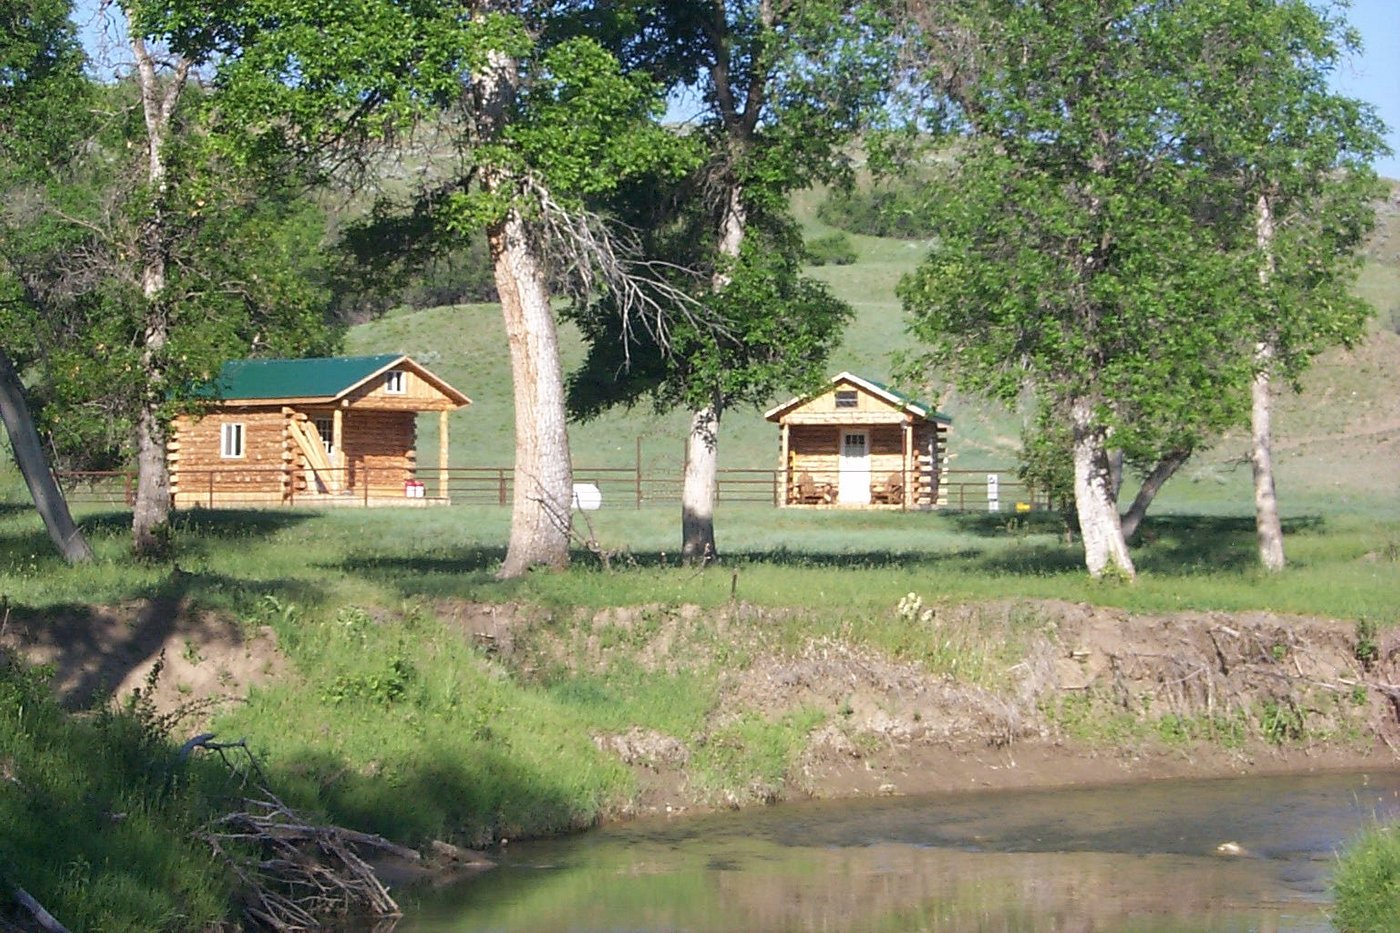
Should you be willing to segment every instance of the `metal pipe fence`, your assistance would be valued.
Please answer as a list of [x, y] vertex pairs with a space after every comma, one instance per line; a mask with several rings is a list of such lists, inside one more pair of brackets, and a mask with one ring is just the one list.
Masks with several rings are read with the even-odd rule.
[[[362, 469], [342, 475], [303, 478], [301, 482], [282, 467], [242, 467], [226, 470], [181, 471], [178, 505], [212, 508], [238, 508], [252, 506], [471, 504], [510, 506], [514, 493], [515, 476], [512, 467], [432, 468], [374, 470]], [[940, 483], [939, 510], [962, 512], [992, 511], [1017, 512], [1046, 509], [1051, 505], [1008, 470], [946, 470]], [[679, 504], [684, 480], [679, 470], [652, 470], [630, 467], [575, 467], [574, 484], [595, 486], [605, 507], [641, 508], [648, 505]], [[70, 502], [130, 506], [135, 498], [135, 473], [130, 471], [55, 473]], [[716, 499], [721, 502], [782, 505], [785, 493], [782, 470], [745, 468], [718, 470]]]

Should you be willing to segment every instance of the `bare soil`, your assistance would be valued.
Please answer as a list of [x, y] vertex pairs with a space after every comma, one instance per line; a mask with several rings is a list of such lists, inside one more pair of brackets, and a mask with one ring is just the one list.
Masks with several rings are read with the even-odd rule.
[[197, 733], [223, 705], [244, 698], [251, 687], [288, 676], [289, 665], [277, 648], [276, 635], [268, 626], [249, 628], [224, 614], [196, 609], [184, 598], [157, 598], [108, 607], [73, 606], [36, 614], [6, 613], [0, 626], [0, 647], [19, 651], [33, 663], [52, 666], [52, 687], [62, 703], [70, 708], [84, 708], [114, 699], [121, 701], [139, 690], [172, 727]]
[[[1397, 767], [1400, 744], [1400, 639], [1383, 640], [1368, 652], [1353, 622], [1261, 612], [1141, 614], [1066, 602], [1010, 600], [998, 603], [938, 608], [938, 632], [1005, 632], [1019, 625], [1020, 655], [992, 685], [969, 683], [843, 638], [827, 636], [784, 648], [765, 635], [781, 613], [742, 605], [719, 611], [657, 606], [612, 609], [542, 622], [537, 610], [457, 604], [438, 607], [475, 641], [489, 644], [504, 663], [523, 671], [565, 667], [605, 669], [621, 655], [658, 672], [711, 663], [716, 644], [738, 649], [749, 661], [721, 674], [721, 698], [710, 718], [714, 727], [754, 713], [775, 721], [787, 713], [814, 708], [832, 712], [811, 735], [782, 796], [836, 797], [1061, 786], [1151, 779]], [[636, 727], [623, 733], [594, 735], [594, 744], [634, 768], [640, 796], [618, 816], [744, 804], [744, 798], [704, 799], [691, 788], [685, 769], [693, 751], [681, 737]]]

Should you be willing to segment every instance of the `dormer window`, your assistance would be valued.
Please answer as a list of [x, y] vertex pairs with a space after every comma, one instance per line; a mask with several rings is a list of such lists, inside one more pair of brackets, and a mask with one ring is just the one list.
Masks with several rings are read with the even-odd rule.
[[385, 380], [385, 392], [389, 394], [404, 394], [406, 391], [406, 383], [405, 372], [401, 370], [391, 370], [386, 375]]
[[835, 407], [839, 409], [850, 408], [856, 408], [858, 404], [858, 396], [856, 390], [837, 390], [835, 393]]

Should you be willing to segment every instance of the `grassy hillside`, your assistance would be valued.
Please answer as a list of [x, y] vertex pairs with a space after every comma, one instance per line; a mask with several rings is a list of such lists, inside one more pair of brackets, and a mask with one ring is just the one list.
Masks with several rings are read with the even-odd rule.
[[[1400, 192], [1385, 200], [1358, 289], [1379, 312], [1368, 339], [1356, 349], [1325, 354], [1305, 380], [1303, 393], [1281, 398], [1277, 423], [1279, 478], [1286, 510], [1350, 504], [1362, 507], [1371, 496], [1391, 494], [1400, 484], [1400, 225]], [[493, 305], [469, 305], [395, 314], [353, 329], [347, 345], [350, 352], [409, 352], [471, 395], [474, 404], [453, 421], [452, 464], [467, 467], [509, 466], [513, 458], [513, 423], [509, 365], [499, 310]], [[892, 376], [891, 350], [907, 346], [902, 313], [894, 289], [901, 276], [916, 266], [922, 252], [918, 242], [852, 236], [860, 259], [854, 265], [817, 267], [809, 271], [855, 308], [856, 316], [831, 360], [831, 373], [846, 369], [884, 381]], [[679, 470], [687, 421], [685, 412], [660, 414], [643, 408], [613, 411], [591, 423], [570, 426], [575, 463], [580, 468], [632, 465], [639, 437], [648, 470]], [[948, 392], [946, 385], [902, 386], [940, 405], [954, 417], [953, 467], [971, 469], [1014, 466], [1020, 420], [1000, 406]], [[1242, 459], [1247, 449], [1244, 435], [1236, 433], [1196, 459], [1168, 489], [1160, 503], [1166, 508], [1247, 508], [1249, 475]], [[751, 408], [728, 412], [721, 433], [721, 465], [730, 468], [772, 468], [776, 463], [776, 430]], [[832, 231], [815, 217], [823, 193], [809, 190], [794, 199], [798, 216], [809, 238]], [[561, 336], [566, 369], [581, 360], [584, 346], [574, 328], [565, 325]], [[430, 461], [436, 448], [436, 423], [425, 417], [420, 425], [423, 455]]]

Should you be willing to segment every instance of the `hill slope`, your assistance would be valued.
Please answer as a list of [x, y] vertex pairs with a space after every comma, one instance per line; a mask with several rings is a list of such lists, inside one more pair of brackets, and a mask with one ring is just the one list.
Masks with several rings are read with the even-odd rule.
[[[1392, 496], [1400, 483], [1400, 225], [1400, 188], [1384, 202], [1357, 290], [1377, 308], [1377, 318], [1366, 341], [1352, 350], [1325, 354], [1305, 379], [1303, 393], [1281, 397], [1277, 422], [1279, 473], [1285, 508], [1311, 508], [1317, 503], [1364, 505], [1372, 496]], [[474, 404], [453, 422], [452, 463], [461, 467], [508, 467], [513, 459], [513, 424], [509, 364], [498, 307], [484, 304], [399, 312], [352, 329], [347, 345], [349, 352], [408, 352], [472, 396]], [[923, 252], [918, 242], [852, 236], [860, 258], [854, 265], [817, 267], [809, 271], [855, 308], [856, 316], [831, 361], [831, 372], [848, 369], [883, 381], [892, 377], [891, 351], [907, 345], [902, 313], [894, 289], [901, 276], [916, 266]], [[620, 409], [570, 429], [575, 462], [580, 469], [631, 466], [639, 438], [647, 470], [680, 470], [687, 413], [656, 414], [648, 408]], [[1013, 468], [1019, 440], [1019, 419], [999, 405], [946, 393], [943, 385], [903, 386], [936, 402], [954, 417], [953, 467], [965, 469]], [[1248, 508], [1248, 469], [1240, 463], [1246, 449], [1245, 436], [1236, 433], [1196, 459], [1164, 495], [1163, 506]], [[727, 413], [721, 432], [721, 467], [769, 469], [776, 465], [776, 431], [754, 410], [738, 409]], [[809, 237], [832, 231], [814, 217], [822, 193], [809, 190], [796, 198], [795, 207]], [[584, 349], [578, 333], [567, 324], [560, 331], [566, 369], [581, 361]], [[421, 442], [425, 451], [436, 450], [436, 425], [423, 418]]]

